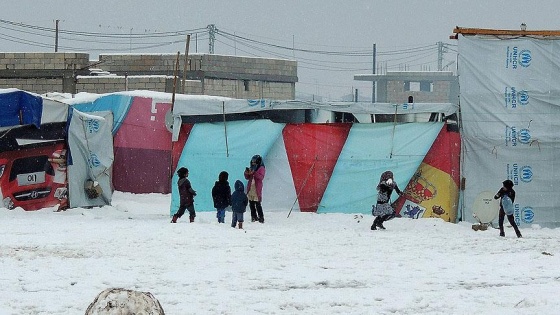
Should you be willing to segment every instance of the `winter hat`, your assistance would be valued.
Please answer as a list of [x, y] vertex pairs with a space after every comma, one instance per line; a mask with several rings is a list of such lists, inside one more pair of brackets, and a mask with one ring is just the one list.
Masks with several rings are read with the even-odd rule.
[[514, 187], [514, 183], [510, 180], [509, 179], [504, 181], [503, 182], [503, 186], [509, 189], [512, 189]]
[[227, 182], [228, 180], [228, 176], [229, 176], [228, 172], [224, 171], [220, 172], [218, 180], [220, 182]]
[[182, 167], [177, 171], [177, 175], [180, 177], [186, 177], [187, 172], [188, 174], [188, 169], [186, 167]]

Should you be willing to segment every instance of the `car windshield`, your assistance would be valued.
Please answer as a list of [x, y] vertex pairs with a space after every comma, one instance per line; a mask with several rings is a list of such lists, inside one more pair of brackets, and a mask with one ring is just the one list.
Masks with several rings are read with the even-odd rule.
[[45, 172], [50, 175], [54, 176], [54, 170], [51, 164], [48, 160], [48, 156], [44, 155], [27, 157], [17, 159], [13, 162], [10, 174], [10, 181], [16, 179], [18, 174], [25, 174], [39, 172]]

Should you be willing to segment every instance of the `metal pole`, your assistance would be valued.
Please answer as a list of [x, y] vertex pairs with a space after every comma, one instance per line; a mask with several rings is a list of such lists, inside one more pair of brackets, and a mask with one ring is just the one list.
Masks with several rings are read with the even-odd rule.
[[55, 19], [55, 47], [54, 51], [57, 52], [58, 52], [58, 48], [59, 32], [59, 21], [61, 21], [57, 19], [56, 21]]
[[318, 159], [317, 155], [316, 157], [315, 155], [315, 159], [308, 172], [305, 178], [301, 188], [299, 192], [297, 194], [293, 204], [288, 214], [287, 218], [289, 218], [290, 215], [295, 205], [298, 200], [300, 195], [304, 188], [310, 175], [313, 170]]
[[398, 104], [393, 105], [395, 106], [394, 123], [392, 133], [391, 142], [391, 146], [390, 159], [392, 159], [393, 153], [394, 144], [394, 140], [395, 130], [397, 122], [397, 116]]
[[[376, 45], [374, 42], [373, 46], [372, 57], [372, 74], [376, 75]], [[372, 92], [371, 101], [372, 103], [376, 103], [376, 79], [374, 75], [372, 82]], [[375, 122], [375, 114], [371, 114], [370, 116], [372, 124], [373, 123]]]
[[223, 101], [222, 104], [223, 117], [224, 127], [225, 140], [226, 150], [226, 157], [229, 157], [229, 150], [227, 132], [226, 118], [225, 109], [225, 101]]
[[[372, 74], [376, 75], [376, 44], [373, 44], [372, 59]], [[372, 81], [372, 103], [376, 103], [376, 82], [375, 75]]]

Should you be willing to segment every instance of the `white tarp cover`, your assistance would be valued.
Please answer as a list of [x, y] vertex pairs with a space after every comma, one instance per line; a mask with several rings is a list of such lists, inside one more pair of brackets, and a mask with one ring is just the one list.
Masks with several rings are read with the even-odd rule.
[[[89, 114], [73, 109], [68, 132], [68, 144], [71, 156], [68, 171], [69, 206], [73, 208], [76, 207], [97, 206], [110, 205], [112, 197], [111, 172], [114, 158], [113, 151], [113, 137], [111, 132], [113, 124], [113, 117], [111, 112], [107, 111]], [[85, 192], [84, 185], [87, 180], [94, 180], [102, 187], [102, 194], [98, 198], [92, 199], [88, 198]]]
[[329, 102], [325, 103], [300, 101], [296, 100], [280, 100], [258, 99], [254, 100], [238, 99], [234, 99], [222, 97], [198, 96], [183, 96], [176, 99], [173, 109], [173, 141], [177, 140], [181, 122], [182, 124], [181, 116], [230, 114], [252, 112], [271, 110], [290, 110], [303, 109], [324, 110], [334, 112], [340, 112], [356, 114], [395, 114], [442, 113], [447, 116], [456, 112], [458, 108], [457, 104], [445, 103], [405, 103], [401, 104], [391, 103], [344, 102]]
[[560, 140], [558, 133], [560, 123], [560, 41], [525, 37], [508, 39], [473, 36], [459, 36], [459, 76], [463, 145], [462, 176], [466, 178], [464, 196], [464, 220], [473, 221], [472, 207], [477, 197], [486, 191], [497, 192], [505, 179], [513, 180], [517, 194], [514, 206], [516, 223], [522, 225], [538, 224], [542, 226], [560, 226], [560, 195], [557, 187], [560, 177]]

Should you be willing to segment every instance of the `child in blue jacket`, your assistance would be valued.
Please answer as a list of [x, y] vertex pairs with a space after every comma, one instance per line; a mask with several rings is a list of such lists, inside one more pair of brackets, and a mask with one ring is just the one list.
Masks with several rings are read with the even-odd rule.
[[237, 180], [234, 185], [235, 190], [231, 196], [232, 216], [232, 223], [231, 225], [234, 229], [238, 222], [239, 229], [243, 229], [243, 221], [244, 223], [243, 215], [246, 210], [248, 204], [248, 200], [247, 196], [244, 191], [244, 187], [243, 183], [239, 180]]

